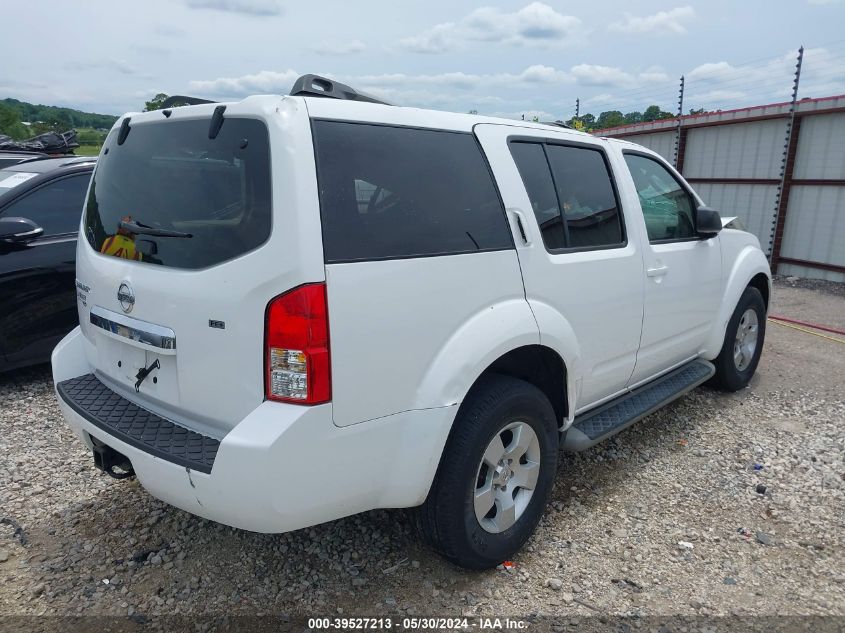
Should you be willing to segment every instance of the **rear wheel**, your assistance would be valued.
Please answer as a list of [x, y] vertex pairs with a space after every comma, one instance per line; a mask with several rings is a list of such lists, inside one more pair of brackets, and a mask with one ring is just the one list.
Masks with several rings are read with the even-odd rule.
[[712, 382], [717, 386], [728, 391], [736, 391], [743, 388], [748, 384], [755, 372], [761, 355], [765, 335], [766, 317], [766, 307], [760, 291], [753, 287], [747, 287], [743, 293], [727, 326], [722, 349], [714, 364], [717, 370]]
[[425, 539], [447, 559], [460, 566], [473, 569], [490, 568], [512, 556], [532, 534], [540, 518], [552, 487], [557, 465], [558, 443], [558, 425], [553, 408], [544, 394], [531, 384], [511, 377], [492, 375], [474, 387], [458, 414], [428, 498], [418, 512], [418, 524]]

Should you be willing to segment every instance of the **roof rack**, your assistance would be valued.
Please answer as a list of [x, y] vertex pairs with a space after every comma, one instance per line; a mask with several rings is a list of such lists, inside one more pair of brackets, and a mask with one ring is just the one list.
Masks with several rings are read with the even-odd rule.
[[291, 96], [314, 96], [328, 98], [374, 103], [386, 105], [390, 104], [365, 93], [356, 90], [348, 85], [313, 74], [307, 74], [299, 77], [294, 83], [290, 93]]
[[160, 109], [175, 107], [186, 105], [198, 105], [216, 103], [215, 101], [194, 97], [178, 95], [174, 95], [167, 98], [162, 104]]

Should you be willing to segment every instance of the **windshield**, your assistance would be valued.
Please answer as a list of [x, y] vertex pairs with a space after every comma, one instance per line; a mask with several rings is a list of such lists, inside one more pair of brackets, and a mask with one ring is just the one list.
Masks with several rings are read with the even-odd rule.
[[39, 175], [39, 173], [14, 171], [9, 169], [0, 169], [0, 194], [7, 192], [11, 189]]
[[187, 269], [203, 268], [234, 258], [259, 246], [270, 236], [271, 224], [269, 145], [266, 126], [258, 120], [226, 117], [216, 138], [209, 139], [209, 120], [164, 120], [159, 122], [133, 125], [124, 143], [118, 146], [116, 131], [109, 134], [90, 189], [84, 224], [85, 237], [92, 247], [102, 254], [147, 263]]

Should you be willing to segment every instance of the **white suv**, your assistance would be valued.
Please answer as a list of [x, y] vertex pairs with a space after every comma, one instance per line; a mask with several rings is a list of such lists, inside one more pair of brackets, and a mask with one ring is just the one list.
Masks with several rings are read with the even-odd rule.
[[596, 137], [556, 126], [390, 106], [329, 80], [305, 75], [290, 96], [255, 96], [236, 103], [196, 105], [127, 115], [110, 131], [91, 183], [77, 252], [78, 327], [59, 344], [51, 357], [59, 404], [68, 422], [94, 453], [96, 465], [116, 477], [135, 475], [151, 494], [184, 510], [232, 526], [260, 532], [289, 531], [375, 508], [414, 507], [425, 539], [451, 561], [469, 568], [492, 567], [518, 550], [535, 529], [554, 482], [559, 450], [585, 450], [709, 379], [731, 391], [749, 383], [762, 349], [770, 285], [770, 269], [754, 235], [725, 227], [675, 170], [655, 153], [631, 143]]

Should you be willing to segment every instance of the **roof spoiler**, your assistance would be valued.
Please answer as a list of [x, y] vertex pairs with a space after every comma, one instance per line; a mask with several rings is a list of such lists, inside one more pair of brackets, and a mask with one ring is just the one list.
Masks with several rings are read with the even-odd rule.
[[368, 94], [360, 92], [349, 86], [324, 77], [312, 74], [307, 74], [299, 77], [294, 83], [290, 92], [290, 96], [312, 96], [345, 100], [391, 105]]
[[574, 127], [561, 120], [557, 120], [553, 121], [541, 121], [542, 124], [547, 125], [569, 129], [575, 129]]
[[189, 105], [198, 105], [216, 103], [215, 101], [194, 97], [178, 95], [174, 95], [167, 98], [161, 105], [160, 109]]

